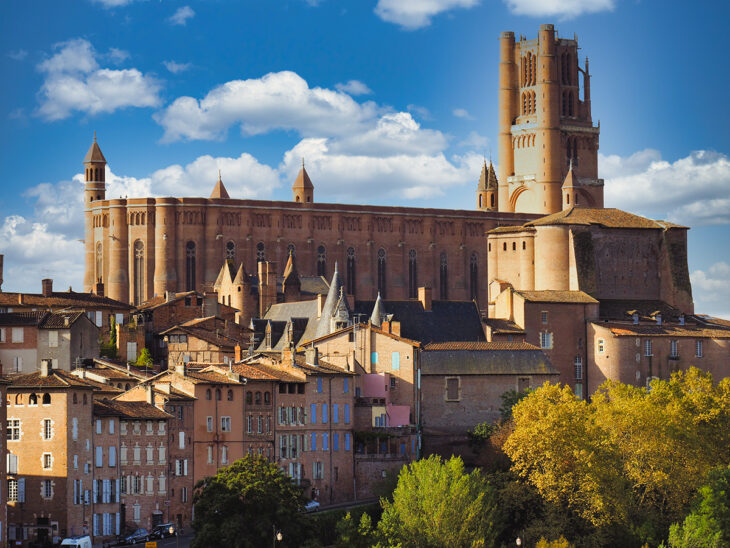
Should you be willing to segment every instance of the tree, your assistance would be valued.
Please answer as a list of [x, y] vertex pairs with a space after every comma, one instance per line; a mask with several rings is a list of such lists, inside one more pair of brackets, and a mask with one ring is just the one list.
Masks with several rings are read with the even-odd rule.
[[368, 513], [363, 513], [358, 525], [349, 512], [337, 523], [336, 528], [338, 539], [335, 545], [338, 548], [368, 548], [374, 545], [374, 530], [372, 525], [372, 521]]
[[509, 421], [512, 417], [513, 407], [533, 391], [530, 387], [520, 391], [518, 391], [513, 389], [505, 392], [501, 395], [502, 403], [500, 407], [500, 415], [502, 421]]
[[382, 499], [383, 514], [377, 530], [386, 546], [417, 547], [463, 547], [494, 546], [498, 535], [497, 521], [496, 490], [486, 482], [477, 469], [466, 475], [462, 460], [457, 456], [443, 462], [439, 456], [430, 457], [413, 463], [401, 470], [392, 501]]
[[138, 356], [136, 361], [136, 365], [142, 367], [151, 367], [153, 364], [153, 360], [150, 352], [145, 346], [140, 352]]
[[708, 478], [708, 483], [700, 489], [699, 501], [695, 506], [694, 511], [687, 516], [682, 524], [676, 523], [670, 527], [669, 544], [672, 548], [718, 548], [730, 545], [730, 466], [725, 468], [718, 468], [711, 471]]
[[114, 315], [110, 315], [110, 323], [109, 342], [110, 346], [114, 346], [116, 348], [117, 339], [116, 330], [116, 320]]
[[260, 455], [248, 455], [229, 466], [218, 471], [217, 475], [203, 479], [196, 485], [193, 500], [195, 511], [193, 526], [195, 533], [191, 548], [206, 548], [212, 546], [224, 546], [236, 548], [270, 547], [275, 531], [281, 531], [283, 538], [276, 546], [299, 546], [307, 533], [302, 514], [304, 499], [300, 488], [274, 464]]

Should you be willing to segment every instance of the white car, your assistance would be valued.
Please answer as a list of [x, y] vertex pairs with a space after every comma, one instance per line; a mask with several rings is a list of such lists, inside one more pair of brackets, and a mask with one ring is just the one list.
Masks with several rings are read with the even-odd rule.
[[85, 536], [77, 536], [66, 538], [61, 542], [61, 547], [72, 548], [92, 548], [91, 537], [87, 535]]
[[308, 513], [318, 511], [320, 508], [320, 503], [317, 501], [313, 500], [304, 505], [304, 511]]

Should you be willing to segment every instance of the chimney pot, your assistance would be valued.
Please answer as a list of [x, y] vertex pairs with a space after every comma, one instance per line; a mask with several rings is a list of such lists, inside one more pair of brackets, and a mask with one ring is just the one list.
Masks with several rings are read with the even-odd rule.
[[242, 359], [242, 350], [241, 345], [237, 344], [234, 349], [234, 358], [235, 362], [240, 362]]
[[42, 359], [41, 362], [41, 371], [40, 376], [43, 377], [48, 377], [50, 374], [52, 370], [52, 360], [48, 359]]
[[418, 287], [418, 299], [421, 303], [425, 311], [432, 311], [432, 288], [427, 286], [423, 287]]
[[318, 347], [307, 347], [305, 351], [305, 360], [307, 364], [312, 365], [319, 366], [318, 359]]
[[19, 293], [18, 296], [18, 304], [23, 305], [24, 303], [24, 295], [23, 293]]
[[183, 363], [181, 364], [177, 364], [175, 367], [175, 371], [179, 374], [183, 376], [185, 376], [186, 372], [185, 364]]
[[53, 289], [52, 290], [53, 284], [53, 280], [48, 278], [42, 280], [42, 295], [45, 297], [49, 297], [52, 295]]

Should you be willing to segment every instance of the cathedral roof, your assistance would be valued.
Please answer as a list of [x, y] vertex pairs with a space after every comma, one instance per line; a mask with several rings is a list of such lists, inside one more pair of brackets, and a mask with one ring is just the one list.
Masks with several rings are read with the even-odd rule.
[[220, 171], [219, 169], [219, 174], [218, 179], [210, 196], [211, 199], [229, 199], [230, 197], [222, 181]]
[[308, 189], [313, 189], [314, 187], [305, 168], [303, 164], [293, 184], [293, 189], [301, 189], [299, 188]]
[[495, 171], [493, 165], [491, 161], [487, 168], [486, 159], [483, 164], [478, 186], [478, 190], [497, 190], [498, 186], [498, 183]]
[[577, 207], [573, 206], [562, 211], [528, 222], [525, 226], [577, 225], [598, 225], [609, 228], [656, 229], [665, 229], [669, 227], [679, 227], [679, 225], [657, 221], [636, 215], [614, 208], [597, 208]]
[[316, 335], [317, 338], [325, 335], [330, 332], [330, 318], [332, 318], [336, 311], [339, 302], [342, 285], [339, 275], [337, 262], [335, 262], [335, 268], [333, 276], [325, 302], [322, 309], [319, 325], [318, 324]]
[[95, 133], [94, 140], [87, 153], [84, 159], [84, 163], [91, 163], [93, 162], [106, 163], [106, 160], [97, 142]]
[[245, 283], [249, 281], [249, 277], [244, 267], [243, 263], [241, 263], [233, 280], [233, 284]]

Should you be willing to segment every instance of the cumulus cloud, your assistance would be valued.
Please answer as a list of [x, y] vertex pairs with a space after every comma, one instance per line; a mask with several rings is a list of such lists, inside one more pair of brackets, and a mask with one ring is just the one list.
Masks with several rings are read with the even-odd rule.
[[191, 63], [178, 63], [174, 61], [164, 61], [163, 63], [168, 71], [174, 74], [180, 73], [186, 71], [191, 67]]
[[121, 7], [125, 6], [134, 2], [136, 0], [91, 0], [95, 3], [101, 4], [104, 7], [110, 9], [110, 8]]
[[243, 135], [254, 135], [274, 130], [293, 130], [305, 136], [317, 134], [331, 135], [352, 133], [363, 129], [368, 122], [372, 121], [379, 110], [373, 102], [357, 103], [348, 93], [319, 87], [310, 88], [306, 81], [294, 72], [285, 71], [276, 73], [270, 73], [260, 78], [230, 81], [213, 89], [203, 98], [199, 100], [192, 97], [180, 97], [162, 111], [155, 115], [155, 119], [165, 130], [163, 141], [168, 142], [180, 140], [203, 139], [221, 139], [231, 125], [238, 124]]
[[[82, 38], [54, 45], [54, 54], [38, 65], [38, 70], [44, 74], [45, 78], [39, 93], [40, 104], [38, 114], [48, 120], [57, 120], [67, 118], [74, 111], [84, 112], [92, 115], [104, 112], [112, 112], [118, 109], [128, 107], [153, 107], [159, 105], [159, 83], [153, 78], [143, 74], [138, 69], [127, 69], [117, 70], [99, 67], [97, 59], [99, 57], [90, 43]], [[119, 57], [121, 50], [109, 54]]]
[[483, 152], [484, 153], [489, 143], [489, 141], [487, 137], [481, 135], [475, 131], [471, 131], [466, 138], [458, 143], [460, 147], [464, 147], [473, 148]]
[[175, 12], [168, 20], [171, 24], [176, 25], [186, 25], [187, 21], [195, 16], [194, 10], [188, 6], [183, 6], [178, 8]]
[[612, 11], [615, 4], [615, 0], [505, 0], [505, 2], [512, 13], [519, 15], [524, 15], [536, 17], [541, 17], [554, 16], [559, 17], [563, 20], [573, 18], [585, 13], [592, 13], [604, 11]]
[[469, 120], [474, 120], [474, 117], [465, 109], [461, 108], [457, 108], [452, 111], [453, 115], [458, 118]]
[[374, 10], [375, 14], [386, 22], [394, 23], [408, 30], [412, 30], [428, 26], [435, 15], [457, 8], [471, 8], [478, 4], [480, 0], [411, 0], [407, 1], [399, 0], [379, 0]]
[[338, 83], [334, 86], [337, 90], [354, 96], [372, 94], [372, 90], [364, 83], [360, 81], [356, 80], [350, 80], [345, 83]]
[[691, 226], [730, 224], [730, 160], [727, 155], [713, 151], [695, 151], [673, 162], [662, 160], [660, 152], [647, 148], [628, 157], [613, 155], [606, 156], [599, 154], [599, 172], [605, 179], [606, 206], [640, 212], [645, 215]]
[[416, 114], [421, 120], [428, 121], [433, 119], [431, 112], [425, 107], [413, 104], [407, 105], [407, 110], [412, 113]]
[[690, 274], [695, 302], [695, 307], [699, 312], [722, 317], [730, 320], [730, 310], [728, 303], [730, 303], [730, 264], [721, 261], [713, 264], [706, 270], [695, 270]]
[[127, 60], [130, 56], [129, 52], [116, 48], [110, 48], [108, 55], [111, 61], [115, 63], [115, 64], [119, 64]]

